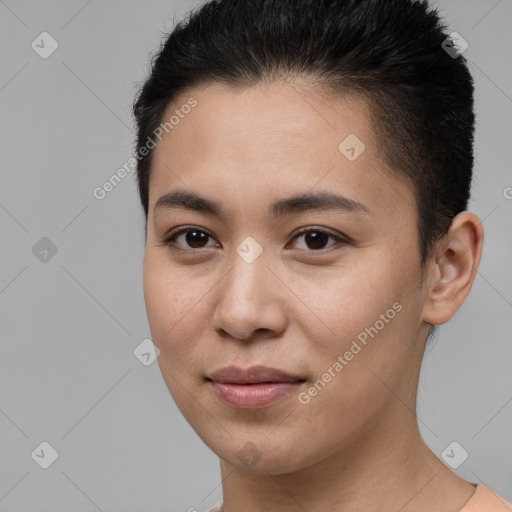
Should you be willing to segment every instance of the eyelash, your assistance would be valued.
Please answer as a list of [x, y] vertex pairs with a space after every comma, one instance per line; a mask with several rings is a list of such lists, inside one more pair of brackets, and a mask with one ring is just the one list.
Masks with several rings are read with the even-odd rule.
[[[182, 234], [192, 231], [203, 233], [211, 238], [215, 238], [206, 231], [193, 226], [186, 226], [177, 231], [165, 236], [161, 239], [161, 244], [167, 246], [173, 250], [189, 252], [197, 252], [202, 249], [184, 248], [176, 245], [175, 241]], [[292, 241], [302, 235], [310, 233], [319, 233], [324, 234], [335, 240], [338, 245], [349, 245], [352, 241], [347, 237], [343, 238], [333, 234], [332, 233], [321, 228], [313, 227], [308, 227], [304, 228], [300, 228], [296, 233]], [[326, 249], [312, 250], [306, 250], [307, 252], [316, 253], [320, 253], [328, 251], [333, 248], [336, 244]]]

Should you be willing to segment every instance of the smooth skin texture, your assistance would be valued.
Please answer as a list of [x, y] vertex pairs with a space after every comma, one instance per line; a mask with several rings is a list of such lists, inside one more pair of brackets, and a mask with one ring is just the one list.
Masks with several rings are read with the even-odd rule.
[[[165, 383], [182, 414], [205, 443], [220, 457], [225, 512], [299, 511], [317, 512], [380, 511], [459, 511], [476, 489], [453, 472], [429, 450], [420, 436], [415, 413], [418, 378], [429, 324], [444, 324], [454, 315], [470, 291], [481, 256], [484, 232], [479, 217], [467, 211], [457, 215], [447, 236], [439, 242], [423, 273], [420, 264], [416, 207], [412, 186], [389, 172], [377, 150], [367, 104], [363, 98], [322, 95], [303, 80], [284, 80], [234, 90], [216, 82], [188, 90], [169, 106], [165, 119], [192, 96], [199, 103], [155, 148], [150, 187], [143, 290], [153, 342], [161, 351], [158, 361]], [[205, 379], [209, 372], [231, 364], [244, 368], [261, 364], [297, 374], [307, 380], [297, 392], [260, 410], [233, 410], [220, 402]], [[268, 215], [269, 204], [291, 196], [322, 191], [338, 194], [363, 204], [368, 211], [305, 210], [274, 219]], [[298, 400], [298, 393], [311, 387], [348, 349], [358, 334], [371, 326], [397, 302], [403, 307], [306, 406]], [[178, 190], [195, 193], [221, 204], [224, 217], [180, 208], [154, 208], [159, 197]], [[349, 161], [337, 148], [349, 134], [355, 134], [367, 148], [355, 161]], [[250, 265], [235, 250], [250, 235], [264, 250]], [[248, 464], [236, 455], [253, 443], [256, 463]], [[179, 235], [169, 246], [161, 242], [167, 235], [188, 226], [192, 233]], [[295, 234], [302, 227], [325, 231], [328, 235]]]

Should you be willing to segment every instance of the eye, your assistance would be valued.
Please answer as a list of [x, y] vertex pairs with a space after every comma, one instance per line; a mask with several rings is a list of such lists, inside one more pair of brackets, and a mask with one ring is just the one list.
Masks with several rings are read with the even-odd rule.
[[[314, 227], [310, 227], [308, 228], [301, 228], [297, 233], [294, 240], [298, 239], [303, 236], [306, 246], [301, 248], [302, 249], [317, 251], [326, 248], [325, 244], [328, 240], [330, 238], [341, 244], [347, 244], [350, 242], [323, 229]], [[327, 248], [331, 247], [337, 243], [327, 247]]]
[[[192, 226], [187, 226], [164, 237], [161, 241], [162, 244], [178, 250], [192, 250], [201, 249], [212, 246], [207, 245], [208, 239], [213, 238], [210, 234], [203, 230]], [[303, 236], [306, 246], [300, 249], [304, 249], [317, 252], [322, 249], [326, 249], [325, 245], [330, 238], [339, 244], [347, 244], [351, 242], [348, 239], [340, 237], [323, 229], [315, 227], [309, 227], [298, 230], [293, 240], [296, 240]], [[183, 243], [177, 243], [181, 238]], [[188, 247], [183, 244], [187, 243]], [[337, 243], [327, 247], [331, 247]]]
[[[181, 229], [164, 237], [161, 241], [162, 245], [173, 246], [178, 245], [178, 249], [190, 250], [199, 249], [209, 246], [205, 245], [208, 240], [212, 236], [203, 230], [196, 228], [192, 226], [188, 226]], [[188, 245], [188, 247], [176, 243], [181, 237]]]

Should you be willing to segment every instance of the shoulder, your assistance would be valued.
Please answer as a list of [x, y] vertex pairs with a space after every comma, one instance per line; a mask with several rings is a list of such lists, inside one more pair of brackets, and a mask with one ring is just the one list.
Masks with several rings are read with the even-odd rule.
[[208, 512], [223, 512], [222, 503], [222, 502], [212, 508], [207, 511]]
[[512, 512], [512, 504], [505, 500], [504, 498], [497, 494], [489, 488], [482, 484], [476, 484], [476, 490], [474, 494], [462, 509], [460, 512]]

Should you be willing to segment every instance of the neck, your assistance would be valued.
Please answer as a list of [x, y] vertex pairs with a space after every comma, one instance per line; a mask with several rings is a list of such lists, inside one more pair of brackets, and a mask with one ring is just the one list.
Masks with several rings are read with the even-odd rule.
[[372, 429], [359, 435], [358, 439], [350, 443], [350, 448], [342, 448], [310, 466], [287, 474], [255, 473], [241, 469], [221, 459], [221, 471], [223, 484], [224, 512], [262, 512], [268, 510], [277, 510], [284, 512], [303, 510], [310, 512], [345, 512], [394, 510], [404, 512], [459, 511], [475, 491], [475, 487], [452, 472], [434, 455], [421, 438], [414, 415], [404, 404], [397, 401], [397, 408]]

